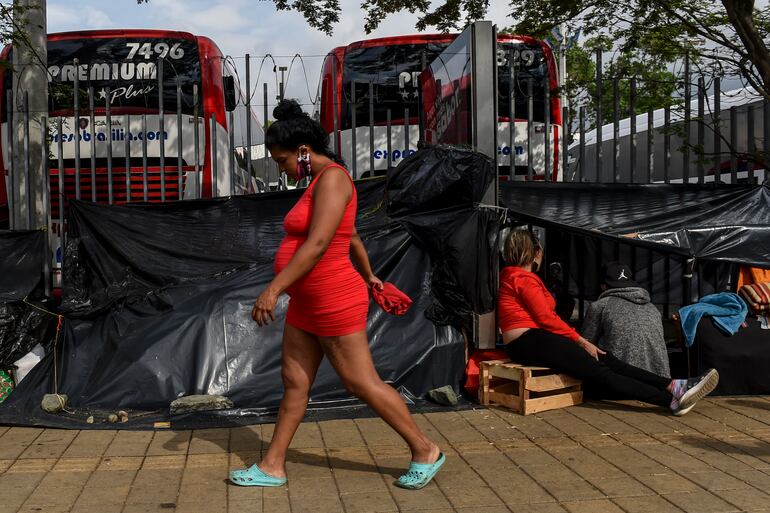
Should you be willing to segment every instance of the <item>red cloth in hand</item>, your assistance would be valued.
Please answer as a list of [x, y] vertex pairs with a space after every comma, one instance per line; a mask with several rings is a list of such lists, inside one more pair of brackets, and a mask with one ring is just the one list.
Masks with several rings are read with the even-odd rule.
[[409, 296], [399, 290], [396, 286], [389, 282], [383, 282], [383, 288], [372, 287], [371, 291], [373, 299], [384, 311], [393, 315], [400, 316], [405, 314], [413, 302]]

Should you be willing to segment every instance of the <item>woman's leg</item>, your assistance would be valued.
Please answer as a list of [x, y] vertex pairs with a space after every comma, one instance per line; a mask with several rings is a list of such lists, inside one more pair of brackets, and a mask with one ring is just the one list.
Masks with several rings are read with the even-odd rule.
[[310, 390], [323, 356], [323, 352], [316, 337], [291, 325], [285, 324], [282, 348], [282, 378], [284, 386], [284, 395], [281, 402], [271, 443], [258, 466], [265, 472], [276, 477], [285, 477], [285, 462], [287, 450], [296, 431], [305, 413], [309, 398]]
[[601, 361], [608, 366], [615, 372], [638, 380], [659, 388], [663, 386], [664, 390], [671, 383], [671, 379], [666, 377], [655, 374], [645, 369], [633, 366], [617, 358], [610, 353], [600, 356]]
[[368, 405], [407, 442], [412, 453], [412, 460], [419, 463], [433, 463], [439, 458], [440, 450], [417, 426], [399, 394], [390, 386], [384, 383], [378, 375], [374, 366], [365, 331], [361, 331], [353, 334], [334, 337], [319, 337], [324, 352], [348, 391]]
[[610, 392], [625, 398], [635, 399], [667, 408], [671, 405], [672, 395], [665, 389], [671, 381], [666, 379], [653, 385], [636, 377], [616, 372], [613, 367], [618, 367], [594, 359], [581, 347], [567, 339], [544, 330], [537, 329], [529, 331], [505, 347], [511, 359], [519, 363], [549, 367], [566, 373], [574, 377], [603, 387]]

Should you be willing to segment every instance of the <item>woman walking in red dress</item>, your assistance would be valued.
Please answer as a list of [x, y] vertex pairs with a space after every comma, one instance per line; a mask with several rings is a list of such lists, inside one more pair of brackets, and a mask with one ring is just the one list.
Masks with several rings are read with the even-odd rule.
[[251, 315], [260, 327], [275, 319], [274, 310], [279, 295], [286, 292], [290, 297], [283, 337], [282, 372], [284, 391], [272, 440], [260, 463], [243, 470], [231, 471], [230, 480], [235, 484], [247, 486], [280, 486], [286, 483], [285, 460], [289, 445], [305, 413], [311, 388], [323, 356], [327, 357], [347, 390], [367, 404], [406, 441], [413, 455], [409, 470], [396, 481], [397, 486], [415, 489], [424, 487], [439, 470], [445, 459], [436, 444], [419, 429], [398, 393], [381, 380], [374, 367], [365, 330], [369, 303], [369, 287], [382, 287], [382, 282], [373, 274], [366, 251], [355, 227], [357, 201], [356, 190], [351, 178], [329, 147], [329, 137], [318, 122], [312, 120], [294, 100], [283, 100], [274, 110], [275, 121], [266, 131], [266, 145], [281, 171], [294, 174], [298, 180], [311, 175], [312, 182], [284, 220], [285, 236], [275, 257], [275, 277], [257, 299]]

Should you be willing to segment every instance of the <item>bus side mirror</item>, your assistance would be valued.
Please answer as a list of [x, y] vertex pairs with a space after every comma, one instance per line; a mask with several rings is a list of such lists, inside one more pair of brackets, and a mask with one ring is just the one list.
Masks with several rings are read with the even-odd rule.
[[233, 76], [223, 76], [222, 79], [224, 93], [225, 109], [228, 112], [234, 111], [237, 105], [237, 100], [236, 91], [235, 80]]

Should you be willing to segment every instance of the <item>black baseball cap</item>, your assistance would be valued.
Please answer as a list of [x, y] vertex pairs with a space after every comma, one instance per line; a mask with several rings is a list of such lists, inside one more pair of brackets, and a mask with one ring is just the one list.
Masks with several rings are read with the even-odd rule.
[[621, 262], [609, 262], [605, 268], [605, 283], [612, 288], [639, 287], [638, 283], [633, 280], [633, 274], [631, 268], [627, 265]]

